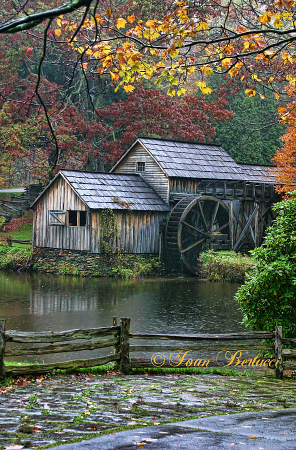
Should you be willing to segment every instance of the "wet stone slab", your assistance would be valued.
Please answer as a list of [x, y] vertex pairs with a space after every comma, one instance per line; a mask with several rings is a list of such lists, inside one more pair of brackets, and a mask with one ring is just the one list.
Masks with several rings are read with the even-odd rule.
[[284, 381], [276, 380], [269, 377], [249, 376], [191, 375], [176, 375], [156, 376], [138, 375], [122, 376], [114, 374], [108, 376], [56, 376], [52, 379], [41, 378], [8, 387], [0, 386], [0, 450], [13, 445], [22, 445], [28, 448], [38, 448], [45, 445], [64, 443], [76, 438], [91, 438], [103, 433], [112, 432], [123, 427], [137, 427], [168, 423], [181, 420], [206, 417], [221, 414], [296, 407], [296, 381], [291, 379]]

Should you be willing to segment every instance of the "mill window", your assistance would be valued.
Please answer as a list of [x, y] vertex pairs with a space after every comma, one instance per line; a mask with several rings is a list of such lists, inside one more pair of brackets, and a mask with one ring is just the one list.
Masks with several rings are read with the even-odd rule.
[[87, 213], [86, 211], [82, 211], [70, 210], [72, 211], [68, 211], [68, 226], [86, 226], [87, 224]]
[[144, 172], [145, 170], [145, 162], [137, 162], [137, 172]]

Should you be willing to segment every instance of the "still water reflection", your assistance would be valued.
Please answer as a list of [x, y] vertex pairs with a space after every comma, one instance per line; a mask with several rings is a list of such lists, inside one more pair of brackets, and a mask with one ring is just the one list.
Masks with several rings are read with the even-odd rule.
[[94, 279], [86, 279], [40, 274], [20, 274], [0, 272], [0, 318], [6, 318], [6, 329], [14, 329], [24, 331], [39, 331], [50, 330], [57, 331], [76, 328], [88, 328], [112, 325], [112, 316], [131, 318], [131, 331], [178, 333], [205, 333], [232, 332], [245, 329], [241, 324], [242, 316], [233, 297], [239, 285], [224, 283], [210, 283], [199, 281], [195, 278], [155, 279], [136, 280]]

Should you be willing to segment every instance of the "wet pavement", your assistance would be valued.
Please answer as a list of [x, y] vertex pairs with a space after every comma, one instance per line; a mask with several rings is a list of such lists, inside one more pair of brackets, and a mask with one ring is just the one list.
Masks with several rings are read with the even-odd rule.
[[137, 447], [144, 447], [151, 450], [167, 450], [184, 449], [193, 450], [204, 449], [221, 450], [228, 449], [235, 445], [235, 449], [254, 450], [280, 450], [285, 449], [296, 450], [296, 408], [283, 410], [254, 412], [222, 416], [211, 417], [181, 422], [170, 426], [159, 426], [121, 432], [111, 435], [99, 437], [89, 441], [55, 447], [52, 450], [128, 450]]
[[[55, 376], [51, 378], [38, 377], [33, 380], [19, 379], [11, 386], [0, 386], [0, 448], [40, 448], [47, 445], [56, 446], [76, 440], [87, 440], [97, 436], [125, 430], [127, 444], [133, 447], [99, 447], [103, 448], [134, 448], [131, 437], [138, 434], [142, 439], [142, 433], [137, 429], [145, 427], [146, 438], [157, 439], [166, 446], [165, 440], [156, 436], [165, 436], [165, 429], [157, 427], [177, 422], [187, 420], [186, 429], [184, 424], [169, 425], [170, 443], [175, 442], [176, 447], [152, 447], [156, 441], [149, 441], [149, 448], [200, 448], [194, 444], [190, 444], [190, 440], [205, 437], [208, 448], [218, 448], [219, 433], [225, 434], [224, 423], [218, 414], [226, 414], [283, 409], [296, 408], [296, 381], [292, 379], [278, 380], [265, 376], [225, 376], [209, 374], [195, 375], [164, 375], [160, 376], [138, 375], [121, 376], [115, 373], [107, 375]], [[195, 435], [188, 419], [209, 420], [201, 435]], [[269, 439], [269, 444], [273, 438], [277, 443], [275, 448], [292, 448], [296, 450], [296, 444], [292, 447], [279, 447], [285, 444], [285, 439], [279, 441], [278, 436], [284, 436], [280, 431]], [[252, 446], [243, 448], [259, 448], [257, 440], [243, 435], [240, 430], [241, 440], [251, 441]], [[233, 439], [232, 431], [229, 431], [229, 442], [244, 446]], [[178, 434], [186, 436], [187, 442], [185, 447], [185, 440], [178, 443]], [[296, 428], [291, 426], [292, 436]], [[265, 427], [268, 422], [263, 418]], [[219, 428], [210, 430], [214, 425]]]

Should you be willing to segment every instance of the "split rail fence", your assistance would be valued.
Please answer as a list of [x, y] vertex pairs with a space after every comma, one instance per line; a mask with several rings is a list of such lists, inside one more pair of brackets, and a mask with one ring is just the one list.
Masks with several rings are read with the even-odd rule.
[[0, 238], [0, 241], [5, 242], [7, 246], [12, 247], [13, 245], [13, 243], [27, 244], [30, 245], [32, 244], [32, 240], [27, 240], [13, 239], [9, 237], [5, 237], [7, 238]]
[[[112, 362], [118, 362], [119, 370], [124, 374], [128, 374], [132, 368], [151, 368], [160, 367], [164, 368], [183, 367], [193, 367], [193, 357], [182, 359], [182, 366], [164, 356], [165, 354], [178, 355], [194, 351], [215, 352], [217, 353], [234, 350], [242, 352], [256, 351], [257, 352], [268, 351], [273, 353], [273, 359], [278, 362], [272, 366], [277, 378], [282, 378], [284, 369], [296, 370], [296, 349], [282, 349], [283, 344], [296, 345], [296, 339], [282, 338], [282, 327], [278, 326], [273, 333], [268, 331], [215, 334], [203, 334], [187, 335], [130, 333], [130, 318], [120, 318], [120, 325], [117, 324], [117, 318], [113, 316], [113, 325], [109, 327], [54, 332], [50, 331], [36, 332], [5, 331], [5, 319], [0, 319], [0, 377], [38, 373], [47, 373], [57, 369], [70, 369], [91, 367], [103, 365]], [[113, 352], [106, 356], [45, 364], [15, 365], [9, 365], [4, 362], [5, 358], [29, 355], [42, 355], [100, 349], [113, 348]], [[130, 340], [170, 341], [169, 345], [156, 344], [150, 345], [134, 345]], [[225, 367], [226, 360], [219, 360], [207, 361], [206, 367]], [[25, 348], [7, 348], [6, 343], [25, 344], [34, 344]], [[130, 353], [149, 353], [149, 358], [130, 357]], [[271, 360], [260, 356], [260, 362], [266, 362]], [[294, 358], [294, 361], [284, 361], [283, 358]], [[37, 348], [35, 344], [46, 344]], [[270, 343], [260, 343], [261, 339]], [[81, 342], [68, 342], [77, 340]]]

